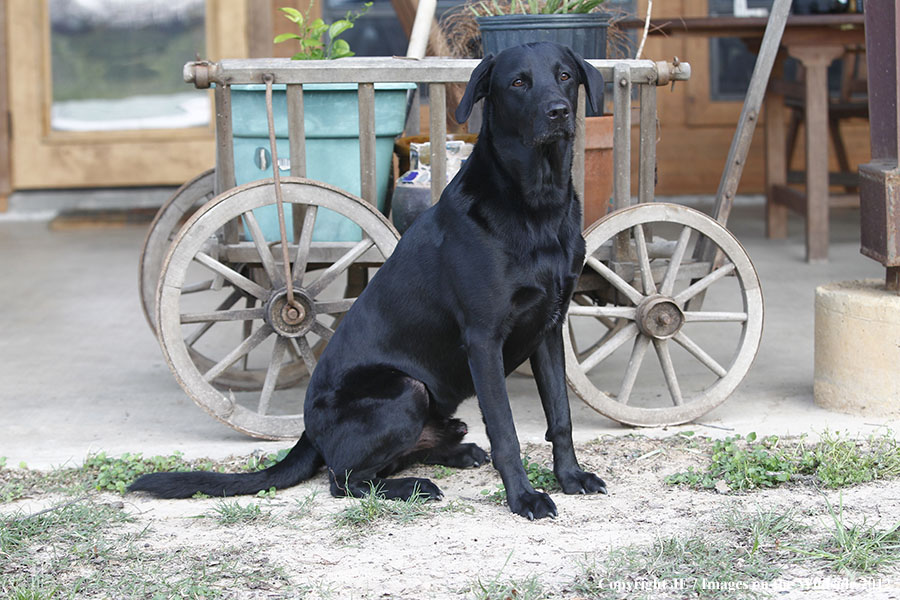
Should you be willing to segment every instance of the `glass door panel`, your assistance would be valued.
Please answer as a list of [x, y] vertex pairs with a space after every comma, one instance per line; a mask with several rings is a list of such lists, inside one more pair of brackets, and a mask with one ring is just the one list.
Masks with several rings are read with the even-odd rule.
[[49, 0], [52, 87], [51, 128], [58, 131], [104, 131], [206, 127], [210, 120], [210, 101], [207, 93], [191, 89], [182, 81], [181, 68], [185, 62], [206, 54], [206, 6], [203, 0]]

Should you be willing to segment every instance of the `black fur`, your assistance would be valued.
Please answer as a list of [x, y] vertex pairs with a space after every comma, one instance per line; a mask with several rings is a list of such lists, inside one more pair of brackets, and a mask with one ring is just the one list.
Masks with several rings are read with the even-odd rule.
[[580, 232], [581, 212], [570, 178], [578, 85], [584, 83], [591, 106], [601, 108], [603, 82], [598, 71], [565, 47], [548, 43], [520, 46], [486, 58], [476, 67], [455, 116], [461, 122], [467, 119], [475, 102], [484, 98], [483, 124], [474, 152], [444, 192], [439, 203], [418, 218], [345, 317], [326, 348], [309, 383], [305, 403], [305, 433], [285, 460], [268, 470], [252, 474], [181, 473], [145, 475], [130, 487], [165, 497], [188, 497], [199, 491], [215, 496], [250, 493], [271, 487], [286, 487], [310, 477], [322, 464], [327, 465], [333, 495], [361, 495], [375, 485], [389, 498], [407, 498], [416, 491], [437, 499], [442, 493], [429, 479], [387, 477], [409, 464], [420, 461], [466, 467], [484, 464], [489, 456], [474, 444], [461, 444], [466, 426], [452, 417], [461, 401], [476, 394], [491, 444], [493, 462], [503, 479], [511, 511], [529, 518], [555, 516], [556, 506], [547, 494], [534, 491], [523, 468], [505, 383], [506, 374], [530, 358], [548, 425], [546, 439], [553, 443], [554, 471], [565, 494], [606, 492], [602, 479], [579, 468], [573, 448], [562, 344], [563, 319], [584, 259], [584, 242]]

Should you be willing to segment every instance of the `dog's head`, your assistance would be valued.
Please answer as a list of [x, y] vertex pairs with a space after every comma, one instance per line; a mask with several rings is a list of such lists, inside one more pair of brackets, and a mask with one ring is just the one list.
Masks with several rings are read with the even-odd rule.
[[597, 113], [603, 109], [603, 80], [599, 71], [570, 49], [557, 43], [541, 42], [509, 48], [494, 56], [486, 56], [473, 72], [455, 115], [458, 122], [462, 123], [467, 120], [475, 103], [482, 98], [487, 98], [494, 119], [493, 128], [507, 127], [516, 132], [527, 145], [537, 145], [574, 135], [576, 105], [579, 85], [584, 84], [589, 104]]

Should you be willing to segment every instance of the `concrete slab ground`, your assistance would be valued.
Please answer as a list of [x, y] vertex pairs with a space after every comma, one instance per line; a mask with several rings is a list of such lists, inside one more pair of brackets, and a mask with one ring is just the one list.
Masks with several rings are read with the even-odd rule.
[[[190, 457], [243, 455], [259, 448], [270, 450], [288, 446], [289, 442], [266, 442], [246, 437], [212, 419], [186, 396], [168, 370], [155, 339], [143, 317], [138, 300], [137, 265], [145, 227], [129, 226], [50, 231], [47, 221], [25, 212], [0, 215], [0, 453], [12, 466], [24, 462], [36, 468], [78, 463], [91, 452], [165, 454], [178, 450]], [[766, 301], [765, 331], [756, 363], [737, 391], [726, 402], [693, 424], [670, 429], [633, 430], [606, 419], [572, 396], [576, 439], [587, 440], [606, 434], [642, 433], [663, 436], [685, 428], [716, 437], [730, 433], [795, 434], [820, 432], [826, 428], [866, 433], [883, 426], [897, 426], [897, 421], [849, 416], [824, 410], [813, 403], [813, 319], [815, 286], [828, 282], [884, 276], [881, 266], [859, 254], [859, 211], [833, 211], [829, 263], [805, 264], [801, 220], [792, 220], [789, 239], [769, 242], [763, 236], [763, 205], [759, 197], [741, 197], [728, 224], [753, 257], [761, 279]], [[514, 375], [509, 383], [520, 439], [541, 442], [544, 431], [543, 417], [533, 381]], [[475, 402], [470, 399], [460, 409], [475, 441], [486, 442]], [[705, 198], [674, 199], [710, 210], [711, 202]]]

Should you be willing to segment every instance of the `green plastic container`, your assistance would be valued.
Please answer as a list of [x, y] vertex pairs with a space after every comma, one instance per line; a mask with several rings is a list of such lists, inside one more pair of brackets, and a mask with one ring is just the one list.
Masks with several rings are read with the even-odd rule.
[[[356, 196], [361, 195], [357, 86], [353, 84], [306, 84], [304, 88], [304, 121], [307, 159], [306, 172], [308, 178], [334, 185]], [[265, 86], [261, 85], [232, 86], [232, 118], [236, 181], [238, 185], [273, 176], [265, 103]], [[376, 172], [378, 208], [383, 210], [388, 187], [394, 140], [404, 130], [407, 91], [415, 88], [415, 84], [375, 84]], [[327, 209], [320, 209], [313, 235], [313, 241], [357, 241], [361, 239], [361, 229], [350, 220]], [[285, 86], [275, 86], [272, 94], [280, 172], [284, 177], [290, 174], [290, 161]], [[253, 211], [267, 239], [273, 241], [280, 239], [276, 207], [272, 206]], [[289, 223], [291, 216], [290, 205], [285, 205], [285, 216]]]

